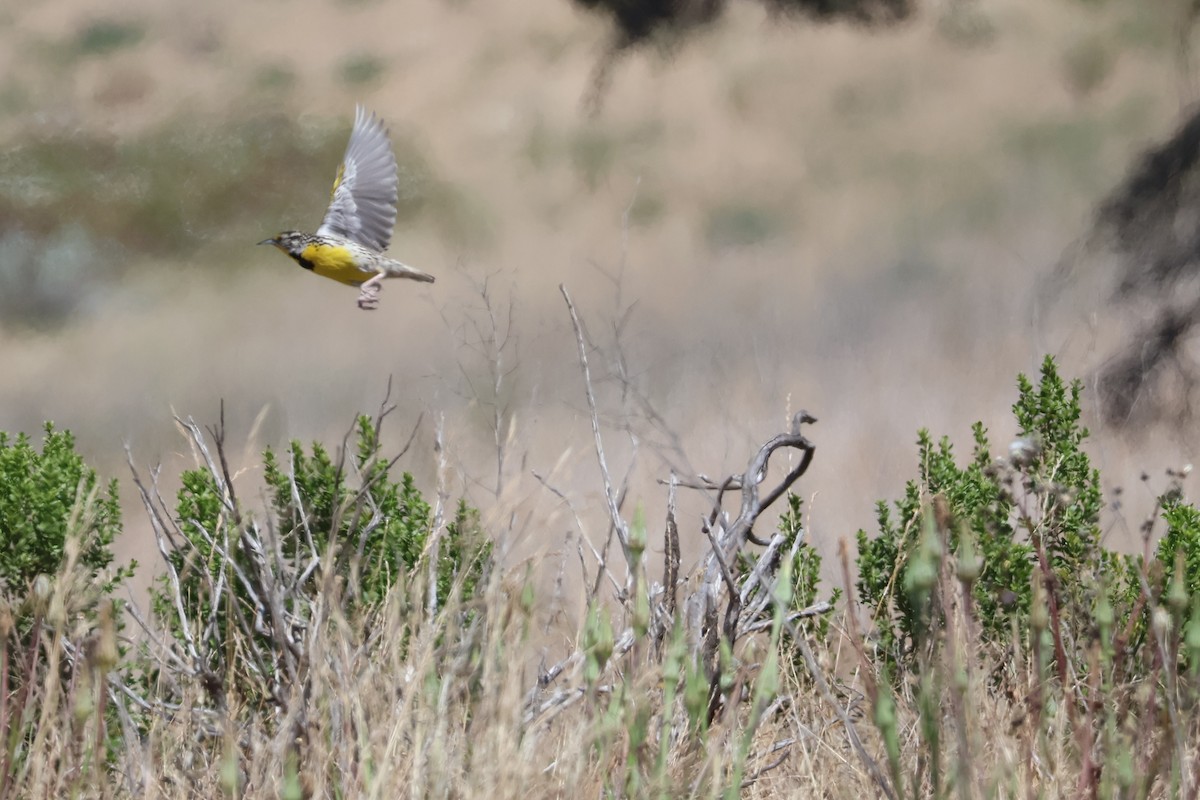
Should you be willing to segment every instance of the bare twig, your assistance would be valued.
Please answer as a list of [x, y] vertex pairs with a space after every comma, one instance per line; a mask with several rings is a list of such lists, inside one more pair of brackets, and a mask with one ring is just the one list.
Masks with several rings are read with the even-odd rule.
[[[788, 624], [793, 624], [802, 619], [815, 617], [830, 613], [834, 608], [832, 604], [826, 601], [821, 601], [803, 609], [786, 613], [783, 618]], [[773, 619], [767, 618], [748, 623], [738, 628], [738, 638], [754, 633], [770, 629], [773, 624]]]
[[504, 489], [510, 447], [515, 435], [514, 416], [508, 395], [510, 379], [519, 366], [516, 351], [518, 346], [514, 321], [515, 307], [510, 296], [503, 312], [494, 298], [493, 274], [488, 274], [481, 280], [468, 276], [480, 305], [464, 307], [462, 321], [453, 324], [445, 309], [440, 312], [445, 325], [466, 349], [474, 353], [483, 363], [490, 384], [485, 386], [474, 376], [468, 365], [459, 360], [458, 369], [469, 393], [467, 397], [481, 408], [489, 411], [495, 463], [495, 483], [490, 489], [497, 498]]
[[[669, 621], [674, 619], [677, 603], [677, 589], [681, 556], [678, 527], [676, 517], [676, 496], [673, 472], [668, 491], [667, 508], [664, 535], [664, 575], [663, 579], [664, 599], [663, 609], [665, 618]], [[660, 643], [665, 632], [666, 624], [660, 627], [658, 636]]]
[[617, 493], [614, 490], [605, 454], [588, 360], [586, 337], [574, 305], [564, 284], [560, 284], [559, 288], [568, 308], [576, 338], [580, 364], [584, 380], [586, 396], [590, 413], [595, 448], [604, 486], [607, 505], [613, 530], [616, 534], [623, 550], [631, 577], [634, 560], [629, 548], [629, 537], [628, 528], [620, 513]]
[[[578, 512], [565, 493], [549, 483], [547, 479], [534, 470], [533, 476], [549, 491], [557, 497], [566, 505], [573, 515], [582, 542], [587, 544], [597, 564], [597, 576], [596, 581], [586, 599], [589, 604], [593, 601], [599, 590], [598, 583], [603, 576], [608, 578], [618, 596], [624, 591], [616, 578], [608, 568], [607, 561], [607, 543], [604, 554], [596, 548], [589, 537], [585, 526]], [[582, 563], [582, 548], [581, 552], [581, 567], [586, 578], [587, 572], [586, 563]]]
[[426, 612], [429, 619], [434, 619], [438, 608], [438, 568], [441, 533], [444, 530], [448, 498], [444, 433], [444, 414], [439, 414], [435, 428], [435, 442], [434, 447], [437, 458], [437, 493], [433, 523], [422, 557], [427, 559], [427, 593]]
[[[722, 582], [729, 590], [722, 634], [731, 647], [738, 637], [737, 624], [745, 592], [746, 599], [757, 584], [766, 586], [763, 580], [767, 568], [773, 569], [776, 562], [774, 553], [782, 542], [773, 544], [752, 537], [751, 531], [758, 518], [806, 472], [815, 453], [815, 446], [802, 434], [802, 426], [816, 421], [806, 410], [794, 414], [790, 431], [776, 436], [760, 447], [740, 478], [733, 476], [720, 485], [713, 509], [704, 528], [712, 543], [712, 548], [706, 557], [701, 589], [689, 599], [688, 617], [693, 645], [701, 647], [703, 662], [708, 665], [710, 676], [716, 677], [718, 671], [716, 657], [720, 639], [715, 629]], [[765, 479], [771, 455], [783, 448], [799, 449], [803, 454], [798, 463], [765, 497], [760, 496], [759, 486]], [[752, 570], [749, 580], [740, 591], [729, 574], [730, 566], [747, 542], [768, 546], [768, 551], [759, 561], [759, 569]], [[721, 505], [725, 490], [736, 484], [741, 489], [742, 499], [739, 515], [730, 522]]]
[[778, 752], [782, 750], [781, 754], [774, 760], [756, 771], [741, 782], [741, 789], [747, 789], [755, 783], [764, 775], [768, 772], [782, 765], [786, 760], [790, 752], [787, 748], [794, 743], [795, 739], [788, 739], [773, 745], [769, 752]]

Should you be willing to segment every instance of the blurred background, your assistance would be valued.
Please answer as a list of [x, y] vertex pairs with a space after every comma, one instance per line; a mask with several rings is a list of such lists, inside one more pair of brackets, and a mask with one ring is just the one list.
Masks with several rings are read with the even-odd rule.
[[[263, 0], [232, 2], [46, 0], [0, 7], [0, 430], [37, 433], [45, 419], [72, 430], [89, 462], [123, 482], [123, 500], [134, 509], [125, 449], [142, 469], [161, 463], [165, 482], [192, 460], [173, 415], [215, 424], [221, 403], [247, 496], [257, 495], [259, 453], [293, 439], [340, 444], [357, 411], [375, 412], [392, 383], [388, 434], [399, 448], [415, 428], [416, 443], [401, 463], [428, 490], [437, 482], [434, 430], [443, 425], [449, 491], [468, 495], [526, 551], [557, 545], [577, 524], [551, 486], [568, 499], [593, 540], [603, 537], [604, 512], [574, 334], [559, 284], [568, 288], [590, 336], [593, 377], [614, 478], [658, 521], [670, 467], [719, 476], [734, 472], [801, 407], [815, 415], [816, 460], [802, 483], [814, 542], [828, 553], [860, 527], [872, 530], [875, 499], [898, 496], [915, 471], [916, 431], [925, 426], [969, 451], [971, 422], [983, 420], [1002, 450], [1014, 433], [1015, 377], [1054, 353], [1066, 374], [1084, 379], [1094, 458], [1110, 486], [1156, 475], [1193, 457], [1186, 390], [1177, 416], [1122, 428], [1099, 405], [1100, 370], [1139, 324], [1112, 296], [1128, 258], [1094, 243], [1098, 210], [1149, 151], [1176, 135], [1191, 97], [1188, 3], [1171, 0], [931, 0], [877, 21], [796, 13], [747, 0], [707, 6], [701, 23], [631, 36], [610, 13], [566, 0]], [[389, 282], [375, 314], [357, 310], [354, 290], [313, 276], [259, 241], [284, 229], [317, 227], [358, 102], [388, 121], [400, 164], [402, 197], [392, 255], [438, 276], [434, 286]], [[129, 511], [124, 553], [144, 552], [151, 540], [140, 514]], [[1157, 477], [1131, 498], [1148, 513]]]

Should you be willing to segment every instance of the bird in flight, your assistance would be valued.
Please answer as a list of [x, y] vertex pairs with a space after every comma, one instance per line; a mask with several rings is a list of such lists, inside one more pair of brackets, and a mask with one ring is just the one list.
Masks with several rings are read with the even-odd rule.
[[382, 281], [387, 278], [403, 278], [432, 283], [434, 276], [383, 255], [390, 242], [395, 221], [398, 183], [397, 164], [387, 133], [381, 120], [360, 105], [343, 159], [334, 183], [330, 204], [315, 235], [290, 229], [259, 243], [273, 245], [299, 263], [302, 267], [319, 275], [361, 289], [357, 303], [360, 309], [373, 310], [378, 306]]

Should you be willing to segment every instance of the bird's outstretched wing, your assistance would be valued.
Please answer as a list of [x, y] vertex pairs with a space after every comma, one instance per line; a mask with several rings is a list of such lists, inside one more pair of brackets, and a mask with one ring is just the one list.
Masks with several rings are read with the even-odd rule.
[[390, 242], [396, 218], [397, 186], [397, 163], [386, 131], [381, 120], [360, 105], [356, 110], [356, 120], [332, 192], [331, 203], [318, 230], [317, 235], [338, 235], [379, 251], [385, 250]]

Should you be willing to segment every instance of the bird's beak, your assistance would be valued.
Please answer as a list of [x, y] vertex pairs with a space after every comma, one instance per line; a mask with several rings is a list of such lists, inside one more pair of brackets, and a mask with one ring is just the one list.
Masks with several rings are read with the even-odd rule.
[[278, 240], [273, 238], [269, 238], [264, 240], [257, 243], [259, 246], [269, 244], [274, 245], [278, 245]]

